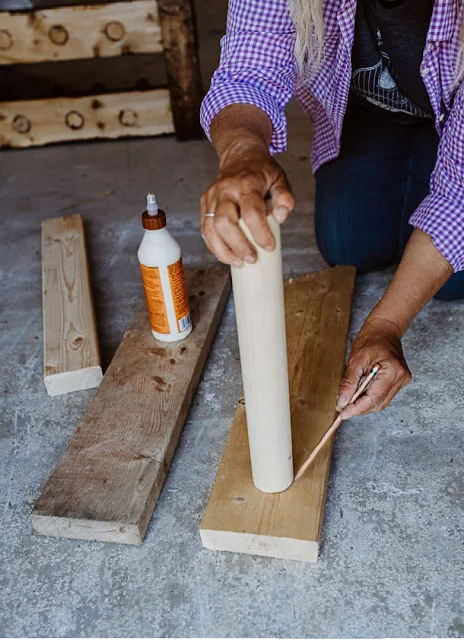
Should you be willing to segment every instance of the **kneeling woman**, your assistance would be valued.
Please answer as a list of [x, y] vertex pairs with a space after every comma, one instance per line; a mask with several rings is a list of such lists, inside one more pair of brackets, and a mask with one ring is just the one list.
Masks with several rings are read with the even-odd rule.
[[[463, 85], [464, 3], [457, 0], [229, 0], [227, 33], [222, 42], [221, 62], [202, 107], [202, 123], [219, 155], [219, 175], [201, 199], [201, 230], [208, 246], [223, 263], [238, 265], [255, 260], [254, 252], [238, 225], [240, 215], [246, 221], [257, 244], [271, 251], [275, 243], [267, 225], [265, 200], [269, 197], [274, 217], [283, 223], [295, 205], [285, 174], [271, 154], [286, 149], [285, 106], [294, 93], [313, 123], [312, 163], [316, 181], [315, 227], [318, 247], [329, 264], [351, 264], [363, 273], [399, 262], [399, 267], [382, 299], [369, 315], [352, 346], [338, 401], [343, 418], [383, 409], [411, 377], [402, 352], [401, 339], [412, 320], [433, 296], [447, 300], [464, 298], [464, 90]], [[347, 405], [360, 380], [377, 362], [382, 365], [374, 386], [353, 405]]]

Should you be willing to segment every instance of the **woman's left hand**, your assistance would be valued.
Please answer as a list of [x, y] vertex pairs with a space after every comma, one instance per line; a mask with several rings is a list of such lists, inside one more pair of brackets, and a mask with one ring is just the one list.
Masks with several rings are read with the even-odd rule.
[[[411, 374], [404, 357], [401, 342], [401, 332], [398, 326], [392, 321], [380, 318], [368, 318], [354, 341], [350, 351], [347, 368], [343, 379], [340, 385], [339, 395], [337, 399], [337, 411], [341, 411], [341, 418], [346, 419], [356, 416], [380, 411], [386, 408], [396, 393], [410, 382]], [[366, 392], [353, 404], [349, 404], [351, 398], [358, 388], [361, 378], [368, 375], [376, 363], [380, 364], [380, 369]]]

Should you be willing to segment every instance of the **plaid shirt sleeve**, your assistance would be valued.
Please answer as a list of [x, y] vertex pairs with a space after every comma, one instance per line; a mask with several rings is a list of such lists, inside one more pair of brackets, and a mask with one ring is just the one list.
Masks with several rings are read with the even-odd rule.
[[457, 90], [453, 106], [443, 131], [438, 150], [437, 160], [430, 182], [430, 193], [422, 202], [409, 220], [411, 224], [430, 235], [435, 246], [450, 263], [455, 272], [464, 270], [464, 83]]
[[273, 127], [273, 132], [270, 149], [272, 153], [284, 151], [286, 147], [286, 121], [284, 109], [293, 94], [295, 71], [294, 51], [295, 31], [286, 0], [229, 0], [227, 31], [221, 42], [221, 58], [220, 65], [213, 76], [210, 89], [203, 102], [201, 110], [201, 123], [208, 137], [211, 123], [215, 115], [222, 109], [230, 104], [245, 103], [255, 105], [268, 114]]

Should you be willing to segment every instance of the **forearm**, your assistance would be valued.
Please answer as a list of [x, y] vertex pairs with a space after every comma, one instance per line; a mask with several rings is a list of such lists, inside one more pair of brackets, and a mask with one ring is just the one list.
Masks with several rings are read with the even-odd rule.
[[[409, 382], [411, 376], [402, 351], [401, 338], [414, 318], [453, 273], [452, 267], [434, 245], [429, 235], [415, 228], [407, 245], [402, 260], [390, 285], [381, 300], [368, 317], [352, 345], [344, 378], [341, 383], [337, 407], [344, 419], [385, 408], [397, 392]], [[366, 376], [376, 363], [380, 364], [380, 370], [374, 382], [366, 393], [353, 404], [348, 404], [356, 389], [362, 376]]]
[[429, 235], [419, 230], [415, 229], [407, 245], [402, 259], [393, 280], [381, 300], [368, 317], [367, 322], [383, 321], [388, 320], [398, 327], [399, 335], [403, 335], [414, 318], [444, 284], [453, 273], [451, 265], [434, 245]]
[[233, 104], [221, 110], [214, 118], [211, 125], [211, 141], [218, 154], [221, 167], [228, 158], [235, 155], [249, 152], [268, 153], [270, 143], [272, 135], [272, 124], [266, 113], [256, 106], [249, 104]]

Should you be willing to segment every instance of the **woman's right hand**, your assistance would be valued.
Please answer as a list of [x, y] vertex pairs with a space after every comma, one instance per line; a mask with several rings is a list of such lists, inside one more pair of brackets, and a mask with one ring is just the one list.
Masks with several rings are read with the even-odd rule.
[[[265, 218], [270, 212], [278, 223], [284, 223], [295, 204], [285, 172], [270, 154], [264, 141], [251, 135], [234, 139], [220, 155], [220, 168], [217, 178], [201, 197], [200, 222], [201, 233], [208, 247], [221, 262], [238, 267], [242, 266], [244, 261], [251, 263], [256, 261], [256, 252], [239, 226], [239, 218], [242, 218], [248, 227], [255, 242], [264, 249], [271, 251], [275, 248], [275, 240]], [[214, 216], [204, 216], [214, 212]]]

